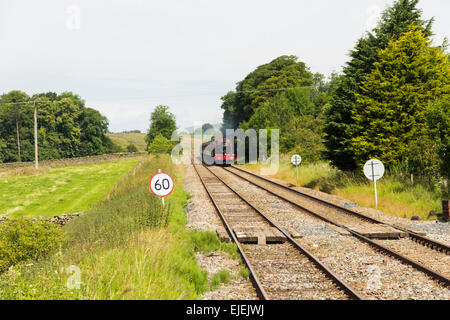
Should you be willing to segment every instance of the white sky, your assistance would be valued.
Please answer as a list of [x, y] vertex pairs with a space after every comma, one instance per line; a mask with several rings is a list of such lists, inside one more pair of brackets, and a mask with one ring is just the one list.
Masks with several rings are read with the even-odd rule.
[[[28, 93], [73, 91], [86, 100], [88, 106], [95, 108], [108, 117], [111, 131], [138, 129], [147, 131], [151, 110], [158, 104], [167, 104], [176, 116], [178, 127], [190, 127], [197, 121], [216, 123], [221, 122], [222, 114], [220, 97], [235, 88], [235, 84], [258, 66], [284, 54], [297, 56], [309, 66], [312, 72], [320, 72], [327, 76], [333, 71], [340, 71], [342, 66], [348, 59], [347, 55], [357, 39], [377, 21], [379, 13], [394, 0], [271, 0], [231, 0], [223, 1], [201, 0], [168, 0], [162, 1], [128, 0], [34, 0], [0, 0], [0, 94], [17, 88]], [[420, 4], [425, 18], [436, 17], [434, 28], [436, 43], [440, 44], [450, 28], [450, 0], [421, 0]]]

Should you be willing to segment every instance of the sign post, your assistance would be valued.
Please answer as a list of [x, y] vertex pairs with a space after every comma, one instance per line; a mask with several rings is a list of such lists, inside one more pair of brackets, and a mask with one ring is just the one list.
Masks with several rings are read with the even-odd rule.
[[157, 173], [151, 178], [150, 183], [150, 189], [152, 193], [159, 197], [161, 197], [163, 208], [165, 205], [164, 200], [164, 196], [165, 197], [172, 193], [172, 192], [174, 188], [174, 183], [173, 178], [168, 174], [160, 171], [159, 169]]
[[375, 203], [377, 208], [378, 203], [377, 196], [377, 190], [376, 181], [381, 178], [384, 174], [385, 169], [383, 163], [379, 160], [375, 159], [371, 159], [365, 163], [363, 170], [365, 175], [368, 179], [373, 181], [374, 183]]
[[298, 167], [302, 161], [301, 156], [296, 154], [291, 157], [291, 163], [296, 166], [296, 174], [297, 182], [297, 186], [299, 186], [299, 180], [298, 171]]

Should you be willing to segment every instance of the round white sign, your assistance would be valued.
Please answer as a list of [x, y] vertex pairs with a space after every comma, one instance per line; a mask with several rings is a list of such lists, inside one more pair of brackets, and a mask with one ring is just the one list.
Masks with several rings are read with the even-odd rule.
[[150, 189], [155, 196], [163, 197], [167, 196], [173, 191], [174, 187], [174, 182], [172, 178], [169, 174], [163, 172], [159, 172], [154, 175], [151, 179], [150, 184]]
[[298, 166], [301, 162], [302, 160], [300, 155], [293, 155], [291, 158], [291, 163], [296, 166]]
[[383, 163], [379, 160], [375, 159], [371, 159], [365, 163], [364, 168], [363, 168], [365, 176], [369, 179], [373, 181], [375, 181], [381, 178], [384, 174], [385, 169]]

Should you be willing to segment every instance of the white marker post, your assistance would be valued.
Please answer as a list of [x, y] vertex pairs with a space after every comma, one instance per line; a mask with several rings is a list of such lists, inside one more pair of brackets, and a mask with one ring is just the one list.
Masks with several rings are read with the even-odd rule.
[[291, 163], [296, 166], [296, 172], [297, 182], [297, 186], [299, 186], [299, 180], [298, 171], [298, 167], [300, 164], [302, 160], [300, 155], [293, 155], [291, 158]]
[[174, 183], [173, 178], [168, 174], [160, 171], [159, 169], [157, 173], [151, 178], [150, 184], [150, 188], [151, 192], [162, 199], [162, 204], [164, 208], [165, 205], [164, 201], [164, 197], [165, 197], [172, 193], [172, 192], [174, 188]]
[[377, 196], [377, 192], [376, 181], [381, 178], [384, 174], [385, 169], [383, 163], [379, 160], [375, 159], [371, 159], [365, 163], [363, 170], [366, 177], [374, 182], [375, 202], [377, 208], [378, 203]]

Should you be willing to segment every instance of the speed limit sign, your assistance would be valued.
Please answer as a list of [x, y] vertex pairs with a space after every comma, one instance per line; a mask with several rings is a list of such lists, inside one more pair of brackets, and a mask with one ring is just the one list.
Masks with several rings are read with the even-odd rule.
[[151, 178], [150, 185], [150, 189], [154, 195], [161, 197], [165, 197], [167, 196], [173, 191], [174, 187], [174, 182], [172, 178], [169, 174], [162, 172], [158, 172]]

